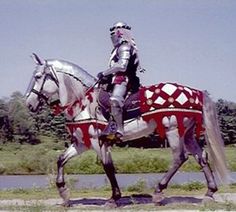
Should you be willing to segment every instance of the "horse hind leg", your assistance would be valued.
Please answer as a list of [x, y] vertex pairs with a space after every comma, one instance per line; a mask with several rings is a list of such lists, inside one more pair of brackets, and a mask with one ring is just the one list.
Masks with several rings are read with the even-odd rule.
[[166, 120], [167, 124], [164, 123], [167, 129], [166, 132], [166, 136], [167, 138], [172, 151], [173, 156], [173, 160], [171, 168], [168, 171], [163, 177], [156, 188], [153, 195], [152, 201], [156, 204], [161, 204], [161, 202], [164, 198], [164, 196], [162, 192], [165, 188], [167, 188], [169, 182], [174, 175], [177, 171], [188, 158], [186, 154], [185, 155], [185, 151], [182, 138], [180, 138], [178, 130], [175, 116], [173, 116]]
[[189, 123], [189, 126], [186, 131], [185, 136], [185, 146], [187, 150], [191, 153], [202, 169], [202, 170], [204, 173], [207, 183], [208, 189], [205, 195], [205, 198], [203, 199], [209, 200], [213, 199], [213, 194], [218, 190], [217, 187], [214, 177], [209, 165], [208, 161], [207, 154], [199, 145], [197, 141], [194, 136], [195, 123], [192, 119]]

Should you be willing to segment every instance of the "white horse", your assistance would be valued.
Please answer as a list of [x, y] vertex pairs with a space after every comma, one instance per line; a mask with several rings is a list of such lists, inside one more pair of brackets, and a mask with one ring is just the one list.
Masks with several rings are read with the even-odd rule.
[[[138, 93], [128, 96], [124, 111], [127, 111], [124, 115], [125, 122], [124, 127], [125, 132], [122, 141], [132, 140], [150, 135], [152, 133], [157, 132], [161, 137], [165, 137], [168, 141], [173, 153], [173, 163], [171, 167], [156, 187], [153, 196], [153, 203], [160, 204], [164, 197], [162, 192], [167, 186], [170, 180], [183, 163], [188, 159], [188, 153], [192, 154], [201, 167], [206, 178], [208, 190], [205, 195], [205, 199], [213, 199], [213, 195], [217, 190], [217, 185], [214, 177], [207, 160], [206, 152], [200, 147], [196, 138], [204, 131], [209, 153], [212, 160], [212, 166], [214, 171], [222, 182], [226, 183], [229, 179], [229, 174], [226, 165], [223, 142], [221, 138], [216, 116], [215, 106], [207, 93], [184, 86], [173, 83], [160, 83], [160, 84], [147, 87], [141, 87]], [[88, 73], [76, 65], [62, 60], [43, 60], [33, 53], [33, 58], [37, 65], [28, 89], [26, 103], [27, 107], [33, 112], [38, 111], [41, 105], [45, 102], [52, 107], [55, 113], [64, 112], [67, 120], [67, 127], [73, 138], [73, 142], [58, 159], [58, 171], [56, 183], [60, 195], [63, 199], [65, 205], [69, 205], [69, 191], [65, 184], [63, 167], [71, 158], [82, 153], [88, 149], [93, 148], [101, 160], [106, 174], [111, 183], [112, 191], [112, 196], [107, 202], [108, 205], [115, 206], [118, 199], [122, 196], [115, 175], [115, 169], [112, 160], [109, 142], [100, 142], [99, 135], [108, 123], [104, 116], [109, 119], [109, 94], [95, 85], [97, 80]]]

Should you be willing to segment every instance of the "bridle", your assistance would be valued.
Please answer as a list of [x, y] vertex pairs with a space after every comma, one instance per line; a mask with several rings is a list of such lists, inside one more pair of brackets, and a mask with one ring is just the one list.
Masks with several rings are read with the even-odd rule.
[[43, 101], [48, 105], [52, 104], [49, 101], [49, 97], [44, 94], [43, 93], [42, 91], [45, 83], [48, 78], [50, 78], [57, 86], [58, 88], [59, 86], [59, 82], [57, 78], [55, 77], [56, 75], [54, 74], [53, 76], [52, 72], [54, 72], [54, 70], [52, 66], [46, 65], [44, 69], [46, 68], [50, 68], [50, 72], [48, 73], [44, 73], [44, 77], [43, 81], [39, 90], [34, 89], [34, 88], [33, 86], [29, 93], [31, 93], [31, 92], [37, 95], [38, 100], [42, 105]]

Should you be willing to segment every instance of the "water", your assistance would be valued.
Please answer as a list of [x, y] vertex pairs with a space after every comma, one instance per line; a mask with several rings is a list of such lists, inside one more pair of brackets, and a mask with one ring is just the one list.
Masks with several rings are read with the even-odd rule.
[[0, 189], [10, 189], [21, 188], [25, 188], [42, 187], [44, 188], [48, 186], [49, 184], [49, 180], [48, 176], [42, 175], [20, 175], [4, 175], [0, 176]]
[[[51, 183], [55, 183], [55, 178], [44, 175], [2, 175], [0, 178], [0, 189], [11, 189], [22, 188], [24, 189], [37, 187], [44, 188], [48, 187]], [[163, 175], [164, 174], [151, 173], [146, 174], [117, 174], [117, 179], [120, 187], [126, 187], [135, 184], [140, 181], [145, 181], [148, 187], [153, 187], [159, 182]], [[72, 179], [75, 184], [74, 184], [77, 189], [86, 188], [97, 188], [102, 187], [107, 185], [110, 186], [109, 182], [105, 174], [94, 175], [70, 175], [66, 176], [66, 180]], [[181, 184], [193, 182], [199, 181], [198, 182], [206, 183], [204, 175], [202, 172], [178, 172], [171, 180], [170, 184]], [[236, 172], [232, 172], [231, 175], [232, 179], [232, 183], [236, 183]]]

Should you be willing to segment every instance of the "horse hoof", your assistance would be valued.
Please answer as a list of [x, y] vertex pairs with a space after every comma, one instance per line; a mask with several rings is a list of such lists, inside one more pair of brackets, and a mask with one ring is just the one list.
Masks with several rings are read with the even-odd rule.
[[215, 199], [213, 197], [209, 196], [204, 196], [203, 200], [202, 201], [203, 204], [212, 203], [210, 202], [215, 202]]
[[70, 200], [66, 201], [63, 203], [62, 204], [63, 207], [72, 207], [72, 205], [70, 201], [68, 201]]
[[66, 187], [62, 187], [58, 189], [59, 191], [59, 193], [60, 197], [64, 200], [64, 204], [65, 203], [69, 202], [70, 197], [70, 193], [68, 188]]
[[105, 203], [105, 207], [109, 209], [113, 209], [118, 207], [116, 201], [114, 199], [110, 199]]
[[154, 193], [152, 197], [152, 202], [156, 205], [161, 205], [161, 203], [164, 199], [165, 197], [163, 193], [161, 192], [159, 193]]

